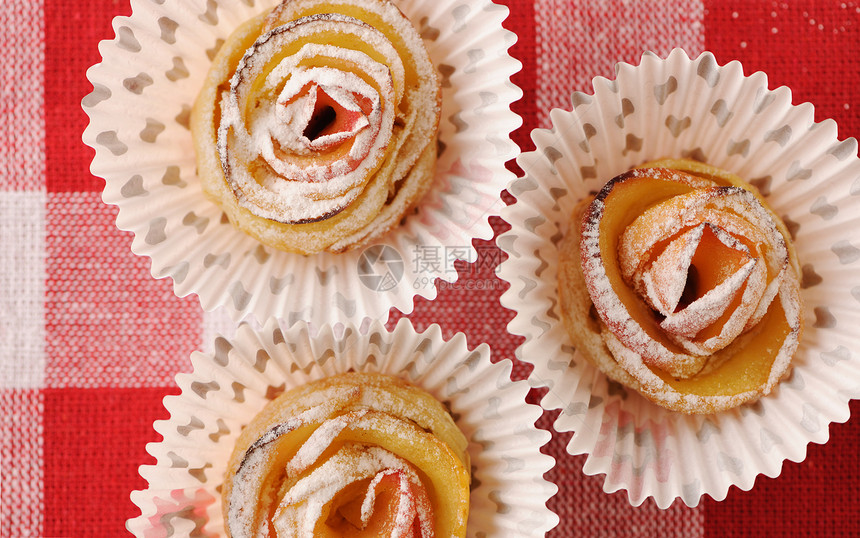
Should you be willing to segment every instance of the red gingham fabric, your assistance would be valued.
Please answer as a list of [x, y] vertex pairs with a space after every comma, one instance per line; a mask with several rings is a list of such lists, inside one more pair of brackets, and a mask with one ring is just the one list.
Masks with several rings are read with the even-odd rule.
[[[130, 253], [131, 236], [114, 228], [115, 210], [99, 200], [103, 182], [88, 172], [93, 153], [79, 139], [87, 121], [79, 102], [91, 89], [84, 71], [99, 60], [97, 41], [113, 37], [112, 17], [131, 13], [127, 0], [4, 0], [0, 5], [0, 99], [5, 127], [0, 131], [0, 293], [0, 537], [124, 536], [126, 519], [138, 515], [128, 492], [145, 487], [136, 467], [154, 461], [145, 453], [145, 443], [159, 440], [151, 422], [167, 416], [160, 399], [176, 392], [173, 375], [190, 369], [189, 353], [211, 346], [211, 335], [228, 325], [220, 314], [203, 314], [195, 297], [176, 298], [169, 281], [150, 278], [148, 260]], [[524, 63], [514, 79], [525, 95], [514, 107], [525, 122], [513, 137], [525, 152], [534, 148], [528, 134], [536, 127], [548, 127], [551, 107], [569, 108], [571, 91], [590, 91], [592, 76], [612, 77], [616, 61], [635, 63], [645, 49], [662, 54], [679, 45], [693, 53], [711, 49], [721, 64], [737, 58], [748, 72], [766, 71], [771, 86], [789, 85], [795, 103], [813, 102], [817, 120], [836, 119], [840, 138], [860, 137], [860, 3], [853, 1], [537, 0], [506, 0], [512, 13], [505, 25], [519, 36], [510, 52]], [[544, 450], [558, 460], [548, 477], [560, 487], [550, 506], [561, 518], [550, 536], [860, 536], [859, 402], [853, 401], [850, 421], [832, 425], [827, 445], [812, 445], [804, 463], [786, 463], [778, 479], [759, 478], [750, 493], [732, 488], [724, 502], [705, 498], [695, 509], [677, 503], [662, 511], [651, 502], [631, 508], [624, 493], [604, 494], [601, 477], [582, 473], [584, 458], [565, 454], [570, 434], [556, 434]], [[478, 241], [479, 262], [459, 265], [459, 282], [442, 286], [435, 301], [419, 299], [409, 316], [419, 328], [439, 322], [447, 335], [463, 330], [472, 345], [489, 342], [495, 358], [515, 359], [514, 377], [526, 378], [530, 368], [513, 357], [520, 340], [504, 331], [513, 314], [498, 304], [505, 285], [492, 273], [501, 256], [492, 241]], [[550, 431], [555, 413], [545, 413], [538, 425]], [[508, 227], [498, 217], [492, 221], [497, 233]], [[529, 399], [536, 404], [543, 393], [535, 389]], [[389, 324], [404, 315], [393, 311]]]

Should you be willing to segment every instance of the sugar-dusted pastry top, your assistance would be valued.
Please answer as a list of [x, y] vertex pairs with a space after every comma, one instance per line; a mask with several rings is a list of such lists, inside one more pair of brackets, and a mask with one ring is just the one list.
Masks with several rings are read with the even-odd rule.
[[708, 413], [728, 409], [767, 394], [787, 371], [801, 334], [802, 314], [797, 264], [790, 237], [783, 223], [753, 187], [731, 173], [690, 160], [664, 160], [646, 164], [611, 179], [596, 196], [580, 205], [562, 247], [559, 287], [565, 323], [576, 345], [610, 377], [642, 392], [646, 397], [668, 408], [691, 413]]
[[441, 403], [424, 391], [404, 381], [388, 375], [350, 372], [318, 380], [288, 391], [269, 403], [240, 434], [229, 464], [222, 495], [227, 532], [234, 538], [249, 536], [385, 536], [424, 538], [435, 536], [464, 536], [468, 514], [470, 474], [467, 441]]
[[193, 110], [191, 122], [202, 188], [220, 206], [235, 225], [266, 244], [287, 251], [309, 254], [325, 250], [342, 251], [367, 243], [393, 228], [431, 186], [436, 156], [435, 136], [440, 114], [440, 87], [435, 69], [417, 31], [395, 5], [387, 0], [285, 0], [271, 11], [244, 23], [227, 40], [216, 55]]

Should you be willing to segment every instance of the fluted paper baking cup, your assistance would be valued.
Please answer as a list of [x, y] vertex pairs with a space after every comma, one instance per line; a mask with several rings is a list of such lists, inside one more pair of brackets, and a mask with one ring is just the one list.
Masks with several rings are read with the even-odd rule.
[[[498, 245], [509, 255], [497, 274], [512, 285], [500, 301], [517, 313], [507, 329], [526, 338], [516, 356], [535, 365], [529, 382], [550, 388], [541, 403], [546, 409], [562, 409], [554, 425], [558, 431], [574, 431], [567, 452], [587, 455], [583, 468], [587, 474], [605, 474], [604, 491], [626, 490], [630, 503], [638, 505], [651, 496], [661, 508], [679, 499], [694, 507], [705, 494], [722, 501], [732, 485], [749, 491], [759, 474], [775, 478], [786, 460], [803, 461], [809, 442], [826, 443], [829, 423], [848, 420], [850, 399], [860, 397], [860, 342], [856, 330], [860, 317], [860, 171], [856, 140], [838, 140], [835, 121], [814, 122], [812, 104], [792, 105], [789, 88], [768, 89], [766, 74], [758, 72], [746, 77], [738, 61], [720, 66], [709, 52], [691, 60], [683, 50], [674, 50], [665, 59], [645, 53], [639, 65], [618, 64], [615, 79], [594, 78], [593, 94], [573, 93], [571, 110], [552, 110], [552, 128], [531, 133], [537, 149], [517, 159], [525, 174], [508, 187], [517, 200], [501, 213], [512, 229], [498, 238]], [[731, 411], [690, 417], [658, 407], [637, 393], [609, 380], [576, 350], [561, 321], [557, 289], [558, 243], [568, 229], [568, 220], [576, 203], [600, 189], [607, 180], [641, 163], [663, 157], [691, 157], [731, 171], [755, 184], [792, 232], [802, 271], [802, 297], [805, 304], [805, 330], [789, 376], [770, 395]]]
[[150, 258], [153, 277], [171, 277], [177, 296], [197, 295], [205, 311], [224, 306], [236, 320], [253, 314], [261, 323], [271, 315], [290, 322], [304, 319], [316, 324], [367, 318], [384, 318], [391, 307], [410, 313], [415, 295], [435, 298], [435, 280], [456, 281], [455, 259], [476, 260], [472, 239], [493, 237], [488, 217], [501, 209], [500, 193], [514, 176], [504, 166], [519, 153], [509, 134], [522, 123], [509, 106], [523, 94], [509, 79], [522, 66], [506, 52], [517, 38], [501, 26], [509, 11], [489, 1], [414, 0], [395, 2], [421, 34], [442, 81], [442, 114], [439, 133], [440, 153], [431, 192], [420, 202], [418, 211], [374, 245], [341, 254], [295, 255], [268, 248], [232, 226], [218, 207], [203, 196], [196, 173], [195, 158], [189, 127], [190, 110], [214, 55], [221, 43], [239, 24], [272, 7], [277, 1], [205, 0], [162, 2], [132, 0], [132, 16], [114, 18], [115, 39], [99, 43], [102, 61], [86, 73], [95, 88], [81, 103], [90, 120], [82, 139], [96, 151], [90, 170], [106, 180], [103, 201], [118, 207], [117, 227], [134, 233], [132, 251]]
[[468, 450], [472, 466], [472, 486], [467, 536], [542, 536], [557, 524], [559, 518], [545, 505], [558, 488], [542, 476], [554, 465], [554, 458], [539, 452], [551, 434], [534, 426], [542, 411], [539, 406], [524, 402], [530, 386], [524, 381], [511, 381], [511, 361], [504, 360], [491, 364], [489, 348], [485, 343], [470, 351], [462, 332], [445, 341], [437, 324], [420, 333], [404, 318], [390, 332], [376, 321], [363, 333], [351, 325], [336, 330], [326, 325], [317, 334], [304, 322], [282, 330], [274, 320], [257, 331], [242, 323], [232, 339], [217, 337], [212, 354], [196, 352], [191, 357], [193, 372], [176, 375], [181, 394], [163, 399], [171, 417], [153, 425], [164, 440], [146, 446], [157, 463], [140, 467], [140, 473], [148, 483], [147, 490], [131, 492], [132, 501], [141, 509], [141, 515], [127, 522], [127, 528], [137, 537], [193, 535], [224, 536], [220, 491], [229, 457], [241, 429], [277, 394], [313, 380], [349, 371], [378, 372], [399, 376], [426, 390], [449, 408], [458, 426], [469, 441]]

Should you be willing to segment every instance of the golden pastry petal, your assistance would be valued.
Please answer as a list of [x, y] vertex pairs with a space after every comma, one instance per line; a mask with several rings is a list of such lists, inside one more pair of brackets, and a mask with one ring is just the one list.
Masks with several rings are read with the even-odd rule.
[[664, 165], [680, 162], [681, 170], [647, 165], [613, 178], [594, 198], [579, 205], [561, 249], [560, 293], [566, 328], [585, 354], [609, 376], [636, 389], [663, 406], [687, 412], [709, 412], [726, 409], [769, 392], [787, 369], [801, 332], [801, 305], [793, 250], [772, 210], [763, 205], [758, 194], [734, 175], [684, 161], [660, 161]]
[[297, 534], [319, 536], [376, 536], [379, 532], [395, 536], [464, 536], [469, 504], [469, 463], [465, 439], [441, 403], [419, 388], [388, 375], [350, 372], [312, 382], [285, 393], [271, 402], [242, 432], [233, 451], [223, 491], [225, 519], [230, 536], [268, 536]]

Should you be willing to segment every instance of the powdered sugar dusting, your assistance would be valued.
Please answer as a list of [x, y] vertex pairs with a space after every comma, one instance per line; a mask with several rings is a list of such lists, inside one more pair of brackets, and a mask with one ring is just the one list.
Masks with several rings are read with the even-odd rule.
[[348, 425], [352, 421], [364, 415], [367, 411], [360, 411], [355, 413], [336, 417], [322, 423], [302, 445], [296, 454], [287, 464], [286, 471], [289, 476], [297, 476], [303, 473], [310, 467], [316, 463], [318, 459]]
[[262, 481], [264, 475], [263, 470], [277, 448], [275, 443], [278, 439], [304, 425], [319, 423], [352, 400], [359, 394], [356, 390], [332, 394], [317, 393], [308, 395], [307, 400], [308, 408], [297, 415], [289, 418], [265, 431], [251, 446], [246, 453], [233, 480], [233, 489], [231, 498], [228, 504], [228, 524], [232, 536], [251, 536], [256, 534], [255, 526], [259, 524], [255, 519], [254, 515], [259, 495], [272, 496], [273, 492], [262, 490], [265, 486]]
[[632, 316], [614, 288], [606, 272], [600, 246], [601, 222], [607, 208], [605, 200], [610, 194], [613, 185], [611, 181], [595, 199], [584, 215], [583, 219], [581, 245], [581, 255], [582, 267], [589, 293], [600, 316], [606, 324], [629, 347], [638, 351], [648, 362], [670, 371], [677, 376], [686, 376], [699, 370], [704, 362], [702, 358], [673, 352], [652, 338], [642, 326], [639, 321]]
[[[396, 471], [405, 479], [407, 488], [402, 492], [409, 492], [408, 487], [421, 486], [418, 477], [406, 461], [379, 447], [368, 447], [350, 443], [340, 448], [334, 455], [295, 483], [284, 496], [273, 520], [274, 527], [282, 537], [294, 535], [310, 538], [315, 537], [315, 528], [323, 514], [323, 508], [333, 500], [336, 495], [350, 484], [371, 478], [370, 487], [366, 490], [361, 516], [366, 525], [372, 515], [373, 502], [367, 502], [368, 497], [375, 497], [375, 488], [383, 477]], [[395, 536], [403, 536], [412, 525], [412, 516], [418, 516], [409, 494], [401, 496], [395, 516]], [[370, 506], [365, 513], [365, 504]]]
[[441, 115], [441, 83], [419, 33], [401, 11], [390, 1], [290, 0], [249, 21], [232, 34], [217, 55], [192, 113], [192, 132], [199, 148], [198, 171], [204, 191], [222, 207], [232, 224], [267, 245], [289, 252], [307, 254], [352, 250], [395, 228], [431, 187], [437, 155], [436, 137]]
[[[410, 536], [414, 527], [427, 537], [434, 536], [434, 506], [430, 501], [425, 480], [404, 453], [386, 447], [389, 438], [395, 446], [420, 445], [431, 438], [448, 439], [451, 433], [441, 434], [450, 417], [436, 400], [411, 386], [386, 387], [378, 377], [367, 374], [343, 374], [284, 394], [262, 414], [266, 421], [279, 420], [250, 445], [236, 473], [231, 477], [227, 519], [232, 536], [254, 536], [267, 526], [268, 505], [275, 511], [273, 526], [285, 535], [312, 536], [315, 528], [330, 521], [331, 501], [349, 486], [350, 496], [337, 502], [344, 503], [358, 497], [356, 486], [362, 491], [360, 518], [345, 514], [339, 524], [366, 527], [372, 518], [381, 518], [396, 529], [395, 536]], [[380, 513], [374, 512], [379, 488], [396, 493], [394, 502]], [[449, 446], [452, 458], [462, 448], [455, 438]], [[287, 456], [283, 468], [272, 469], [273, 463]], [[288, 414], [297, 409], [305, 409], [294, 416]], [[444, 462], [440, 465], [455, 465], [453, 461]], [[381, 442], [362, 441], [375, 438]]]
[[[624, 270], [624, 279], [635, 284], [641, 295], [660, 313], [667, 317], [672, 315], [678, 306], [684, 291], [691, 262], [699, 244], [705, 225], [703, 224], [681, 234], [660, 253], [649, 267], [642, 269], [644, 262], [636, 264], [637, 268], [629, 272]], [[622, 261], [622, 270], [631, 264], [626, 263], [627, 258], [619, 257]]]
[[[396, 105], [392, 73], [403, 77], [403, 65], [391, 43], [377, 30], [355, 19], [341, 15], [306, 17], [275, 28], [260, 38], [241, 60], [232, 79], [230, 92], [224, 92], [221, 102], [221, 121], [218, 131], [219, 152], [226, 177], [242, 206], [258, 216], [280, 222], [302, 222], [315, 220], [338, 211], [357, 198], [370, 176], [384, 157], [393, 129]], [[297, 53], [276, 61], [280, 50], [332, 29], [376, 47], [385, 63], [381, 63], [362, 52], [331, 45], [303, 43]], [[320, 113], [317, 101], [324, 94], [337, 117], [358, 116], [347, 127], [333, 134], [311, 139], [306, 135], [310, 124]], [[358, 67], [378, 86], [373, 86], [353, 72], [316, 65], [321, 58], [328, 58]], [[346, 152], [332, 151], [339, 146], [346, 146]], [[264, 81], [261, 88], [255, 89], [258, 78]]]
[[[656, 368], [679, 380], [693, 377], [708, 364], [712, 355], [729, 346], [763, 319], [777, 293], [794, 307], [785, 309], [792, 335], [800, 324], [796, 275], [788, 288], [784, 287], [790, 267], [789, 249], [772, 215], [747, 188], [718, 186], [700, 178], [685, 178], [686, 173], [658, 168], [642, 168], [624, 174], [607, 183], [583, 214], [580, 248], [581, 267], [588, 293], [604, 325], [603, 338], [619, 365], [642, 385], [639, 389], [672, 408], [713, 409], [745, 400], [727, 399], [678, 394], [650, 369]], [[621, 202], [637, 199], [636, 188], [654, 189], [654, 180], [682, 183], [693, 190], [667, 189], [664, 199], [651, 203], [622, 230], [611, 230], [603, 223], [608, 211], [626, 213], [627, 206], [614, 206], [613, 190], [620, 185], [626, 190]], [[780, 350], [761, 350], [776, 357], [772, 371], [785, 371], [784, 354], [791, 355], [798, 342], [791, 335]], [[603, 252], [603, 233], [619, 233], [617, 253]], [[616, 290], [606, 268], [611, 267], [620, 275], [630, 290]], [[621, 292], [641, 302], [641, 308], [629, 310]], [[743, 399], [771, 390], [771, 383], [744, 394]], [[668, 340], [653, 338], [650, 330], [656, 330]], [[640, 178], [651, 178], [649, 183], [636, 184]]]
[[671, 334], [692, 339], [702, 330], [716, 321], [726, 310], [736, 295], [744, 285], [757, 264], [756, 260], [749, 260], [746, 264], [716, 287], [710, 290], [704, 295], [676, 313], [672, 313], [661, 322], [660, 326]]
[[626, 347], [616, 338], [611, 333], [607, 333], [605, 339], [607, 346], [620, 365], [626, 370], [632, 372], [641, 385], [638, 389], [649, 397], [668, 407], [687, 413], [701, 413], [703, 409], [728, 409], [734, 407], [762, 393], [755, 391], [724, 395], [711, 395], [705, 396], [679, 392], [666, 384], [647, 365], [642, 362], [642, 357], [632, 350]]

